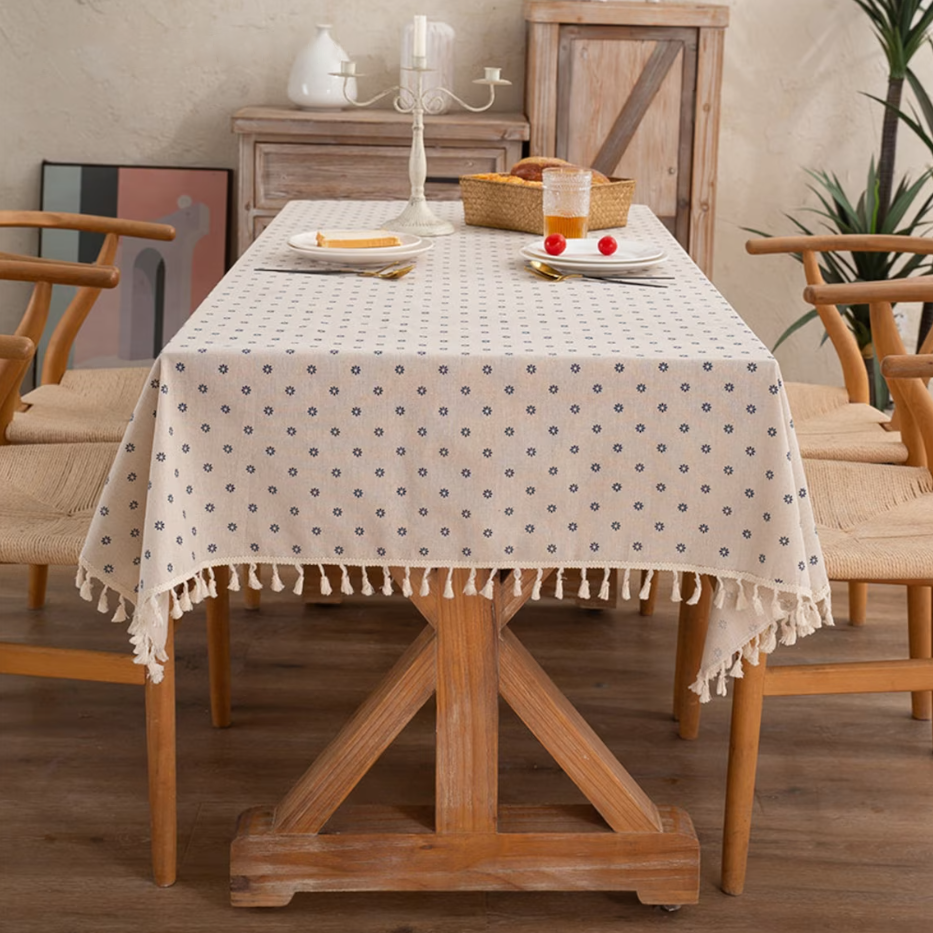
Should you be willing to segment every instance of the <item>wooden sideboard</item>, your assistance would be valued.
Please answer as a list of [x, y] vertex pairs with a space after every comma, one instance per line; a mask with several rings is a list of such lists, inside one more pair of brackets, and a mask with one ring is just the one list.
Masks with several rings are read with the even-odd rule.
[[[410, 191], [408, 166], [412, 132], [412, 117], [384, 110], [317, 111], [254, 106], [239, 110], [233, 117], [233, 131], [239, 135], [238, 229], [236, 238], [240, 254], [290, 199], [408, 199]], [[425, 192], [429, 199], [459, 199], [459, 175], [506, 171], [522, 157], [522, 144], [529, 139], [529, 123], [522, 114], [486, 112], [480, 115], [457, 113], [425, 118], [424, 135], [428, 175]]]
[[723, 45], [730, 9], [721, 5], [680, 2], [579, 2], [575, 0], [525, 0], [524, 13], [527, 29], [525, 108], [531, 125], [530, 154], [556, 156], [596, 168], [608, 175], [636, 179], [635, 201], [650, 206], [708, 276], [712, 270], [713, 241]]

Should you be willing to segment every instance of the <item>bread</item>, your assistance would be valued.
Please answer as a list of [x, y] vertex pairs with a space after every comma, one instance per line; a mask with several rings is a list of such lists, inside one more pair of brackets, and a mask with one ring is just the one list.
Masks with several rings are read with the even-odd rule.
[[[542, 172], [548, 168], [581, 168], [560, 158], [552, 157], [533, 156], [522, 159], [512, 167], [510, 174], [526, 181], [542, 182]], [[595, 169], [591, 169], [593, 184], [605, 184], [609, 182], [608, 177]]]
[[401, 242], [398, 236], [382, 229], [364, 230], [343, 230], [333, 229], [317, 231], [317, 246], [324, 248], [376, 248], [400, 246]]

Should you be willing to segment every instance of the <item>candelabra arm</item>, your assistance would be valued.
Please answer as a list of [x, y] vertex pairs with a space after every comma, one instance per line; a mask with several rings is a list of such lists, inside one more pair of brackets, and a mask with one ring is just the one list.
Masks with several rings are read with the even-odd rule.
[[[483, 106], [473, 106], [467, 103], [452, 91], [444, 87], [431, 88], [431, 94], [444, 94], [463, 108], [471, 112], [477, 113], [486, 111], [491, 107], [495, 99], [495, 85], [489, 85], [489, 99]], [[438, 109], [443, 104], [442, 99], [439, 97], [435, 99], [439, 102], [433, 106]], [[431, 107], [425, 107], [431, 112]]]
[[362, 108], [367, 107], [393, 94], [397, 93], [396, 100], [396, 108], [403, 112], [408, 112], [407, 110], [403, 110], [397, 105], [402, 93], [408, 90], [397, 85], [389, 88], [384, 91], [365, 101], [358, 101], [351, 98], [347, 95], [347, 83], [350, 77], [360, 77], [357, 75], [350, 76], [346, 75], [339, 75], [344, 78], [343, 91], [345, 100], [353, 106]]

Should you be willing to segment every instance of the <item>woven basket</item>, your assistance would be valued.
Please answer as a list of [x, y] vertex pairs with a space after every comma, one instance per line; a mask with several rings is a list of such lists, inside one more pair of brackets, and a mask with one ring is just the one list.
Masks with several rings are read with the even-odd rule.
[[[460, 184], [466, 224], [521, 231], [536, 234], [543, 234], [543, 186], [539, 183], [519, 184], [485, 176], [461, 176]], [[635, 186], [635, 180], [611, 178], [609, 183], [592, 185], [588, 229], [595, 230], [626, 226]]]

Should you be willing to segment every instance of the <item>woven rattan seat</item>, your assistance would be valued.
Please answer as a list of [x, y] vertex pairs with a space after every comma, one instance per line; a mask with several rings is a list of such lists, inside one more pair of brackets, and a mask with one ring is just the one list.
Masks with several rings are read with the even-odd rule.
[[866, 403], [850, 402], [846, 388], [803, 383], [785, 383], [801, 454], [805, 458], [850, 461], [866, 463], [904, 463], [908, 456], [907, 447], [903, 444], [899, 433], [886, 428], [890, 421], [887, 415]]
[[6, 434], [7, 440], [14, 444], [101, 442], [119, 442], [148, 377], [149, 368], [128, 368], [67, 370], [59, 384], [42, 385], [22, 397], [22, 403], [29, 407], [24, 411], [16, 412]]

